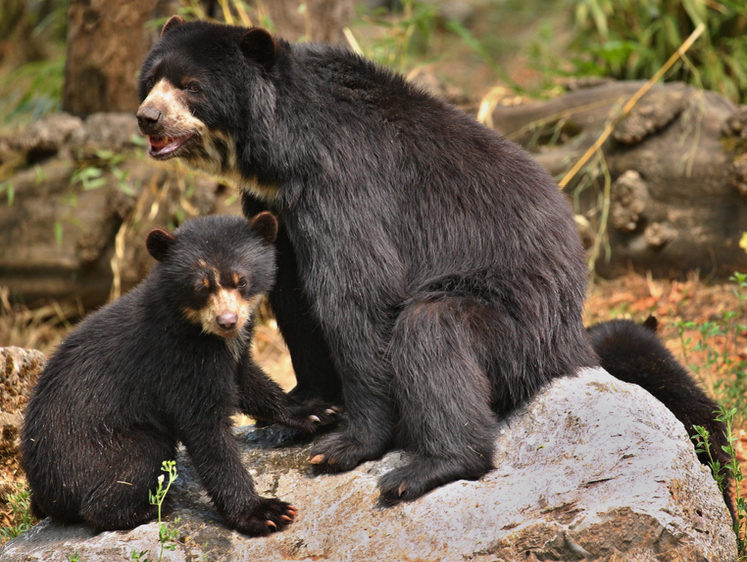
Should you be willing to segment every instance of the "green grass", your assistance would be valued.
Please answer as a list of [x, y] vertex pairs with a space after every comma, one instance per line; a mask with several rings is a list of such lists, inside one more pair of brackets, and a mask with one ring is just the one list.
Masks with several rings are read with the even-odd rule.
[[7, 503], [11, 510], [11, 525], [4, 528], [0, 528], [0, 544], [12, 539], [27, 531], [38, 522], [31, 512], [31, 508], [30, 493], [28, 487], [25, 483], [16, 485], [16, 491], [8, 494], [7, 499]]

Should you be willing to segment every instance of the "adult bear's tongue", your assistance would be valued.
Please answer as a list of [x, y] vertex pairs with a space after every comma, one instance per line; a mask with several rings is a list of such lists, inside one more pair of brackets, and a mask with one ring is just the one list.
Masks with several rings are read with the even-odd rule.
[[150, 152], [152, 156], [165, 156], [177, 150], [186, 140], [193, 135], [188, 134], [183, 136], [175, 137], [163, 137], [149, 136], [150, 146]]
[[167, 137], [153, 137], [149, 137], [152, 151], [160, 151], [164, 147], [168, 145], [171, 139]]

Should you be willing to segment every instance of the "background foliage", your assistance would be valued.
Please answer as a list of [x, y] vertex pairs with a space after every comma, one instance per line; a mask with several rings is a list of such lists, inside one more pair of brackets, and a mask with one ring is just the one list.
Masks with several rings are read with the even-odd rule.
[[655, 73], [700, 23], [706, 23], [706, 31], [687, 53], [684, 64], [680, 64], [668, 75], [667, 80], [680, 80], [718, 92], [735, 101], [747, 102], [747, 3], [743, 0], [576, 0], [574, 10], [575, 35], [572, 45], [578, 56], [576, 70], [580, 73], [604, 75], [622, 79], [647, 79]]

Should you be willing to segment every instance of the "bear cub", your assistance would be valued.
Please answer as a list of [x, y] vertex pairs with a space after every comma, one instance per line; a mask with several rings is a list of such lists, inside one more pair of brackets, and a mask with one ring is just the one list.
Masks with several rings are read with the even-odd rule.
[[175, 458], [177, 443], [181, 440], [218, 512], [229, 526], [245, 534], [260, 536], [284, 529], [295, 519], [296, 509], [284, 501], [258, 496], [251, 477], [242, 465], [229, 418], [238, 410], [255, 418], [310, 432], [335, 419], [337, 413], [320, 402], [297, 404], [255, 364], [249, 352], [257, 306], [274, 282], [277, 221], [271, 213], [261, 213], [248, 220], [240, 217], [216, 216], [190, 220], [173, 233], [158, 228], [150, 232], [146, 241], [148, 251], [157, 261], [148, 277], [133, 290], [90, 316], [62, 343], [41, 374], [26, 411], [22, 440], [22, 462], [30, 483], [33, 513], [67, 523], [84, 522], [96, 530], [129, 529], [156, 517], [157, 508], [149, 503], [149, 491], [155, 490], [163, 461]]

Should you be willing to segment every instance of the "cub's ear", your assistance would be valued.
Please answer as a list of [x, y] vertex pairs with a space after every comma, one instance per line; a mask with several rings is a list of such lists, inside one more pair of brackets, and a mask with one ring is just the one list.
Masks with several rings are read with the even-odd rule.
[[148, 235], [146, 239], [146, 247], [150, 255], [159, 262], [163, 261], [170, 249], [176, 241], [176, 239], [173, 234], [163, 229], [153, 229]]
[[250, 28], [243, 36], [240, 41], [240, 48], [243, 54], [246, 58], [255, 62], [267, 69], [271, 68], [275, 61], [277, 52], [275, 41], [268, 31], [261, 28]]
[[164, 25], [161, 31], [161, 37], [163, 37], [167, 32], [172, 30], [182, 25], [185, 21], [183, 17], [179, 15], [175, 15], [170, 18], [167, 21]]
[[653, 332], [657, 332], [658, 326], [658, 321], [656, 317], [650, 314], [647, 319], [643, 322], [642, 326], [647, 329]]
[[265, 244], [268, 245], [272, 244], [276, 238], [278, 230], [278, 223], [274, 215], [269, 212], [263, 212], [254, 216], [249, 222], [249, 229], [260, 235], [263, 239]]

